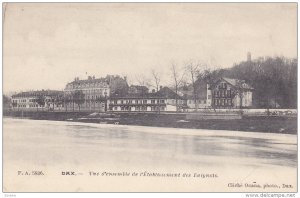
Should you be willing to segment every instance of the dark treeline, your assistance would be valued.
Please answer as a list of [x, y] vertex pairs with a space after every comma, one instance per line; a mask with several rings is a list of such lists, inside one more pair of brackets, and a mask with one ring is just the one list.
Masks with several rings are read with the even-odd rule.
[[220, 77], [226, 77], [230, 78], [243, 79], [250, 85], [254, 88], [253, 97], [253, 103], [254, 107], [259, 108], [297, 108], [297, 59], [289, 59], [282, 57], [277, 57], [273, 58], [270, 57], [266, 58], [262, 58], [256, 59], [252, 61], [242, 62], [233, 66], [232, 68], [228, 69], [219, 69], [212, 71], [206, 71], [206, 78], [211, 79], [216, 79]]

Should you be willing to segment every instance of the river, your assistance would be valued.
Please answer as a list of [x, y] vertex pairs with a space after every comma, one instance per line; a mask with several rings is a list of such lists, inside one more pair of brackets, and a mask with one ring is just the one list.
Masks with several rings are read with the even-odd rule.
[[[81, 192], [118, 191], [124, 192], [133, 191], [176, 191], [215, 192], [296, 191], [297, 179], [297, 135], [212, 130], [196, 129], [182, 129], [136, 126], [115, 125], [53, 121], [3, 118], [3, 153], [4, 191], [11, 192], [54, 192], [58, 191], [71, 192], [77, 191]], [[157, 177], [151, 176], [141, 177], [142, 172], [163, 174], [168, 173], [181, 173], [181, 178]], [[272, 188], [246, 187], [245, 184], [258, 184], [262, 187], [266, 184], [273, 184]], [[127, 172], [131, 176], [102, 176], [106, 173], [123, 173]], [[43, 175], [25, 175], [33, 171], [42, 171]], [[206, 174], [212, 176], [207, 178], [198, 178], [194, 175]], [[233, 184], [241, 183], [244, 187], [229, 187]], [[75, 176], [66, 176], [64, 172], [74, 172]], [[285, 189], [283, 184], [291, 186]], [[137, 178], [131, 175], [137, 173]], [[101, 176], [91, 175], [97, 173]], [[185, 173], [187, 177], [182, 177]]]

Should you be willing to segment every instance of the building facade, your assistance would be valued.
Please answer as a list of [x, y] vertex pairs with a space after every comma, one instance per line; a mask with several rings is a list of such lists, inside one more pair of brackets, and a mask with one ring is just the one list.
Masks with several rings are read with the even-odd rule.
[[125, 77], [124, 79], [119, 76], [108, 75], [104, 78], [97, 78], [90, 76], [87, 79], [81, 80], [78, 77], [74, 79], [74, 81], [67, 84], [64, 91], [64, 97], [66, 98], [65, 102], [65, 106], [66, 110], [81, 111], [98, 111], [102, 112], [107, 110], [107, 104], [108, 100], [112, 94], [117, 94], [124, 95], [127, 91], [128, 87], [127, 82]]
[[211, 106], [215, 108], [247, 108], [252, 106], [252, 96], [253, 88], [242, 80], [237, 79], [223, 78], [218, 79], [213, 85], [210, 85], [211, 97]]
[[188, 107], [188, 111], [194, 111], [198, 109], [202, 109], [207, 108], [211, 106], [211, 91], [207, 85], [206, 81], [202, 80], [197, 80], [194, 85], [194, 87], [192, 84], [184, 86], [180, 91], [186, 101], [187, 107]]
[[21, 110], [27, 111], [25, 110], [32, 111], [45, 110], [49, 111], [62, 110], [63, 108], [63, 93], [62, 91], [52, 90], [44, 90], [40, 91], [34, 91], [22, 92], [12, 95], [11, 101], [12, 103], [12, 110]]
[[79, 111], [77, 110], [85, 111], [89, 110], [90, 111], [95, 110], [104, 111], [106, 107], [102, 105], [104, 104], [106, 99], [110, 96], [110, 91], [109, 82], [105, 79], [103, 78], [97, 79], [94, 77], [89, 76], [88, 79], [82, 80], [78, 78], [79, 77], [75, 78], [73, 82], [67, 84], [64, 91], [65, 102], [65, 106], [66, 110], [74, 110]]
[[[185, 100], [170, 89], [165, 87], [156, 92], [152, 93], [134, 93], [128, 94], [124, 96], [111, 96], [109, 103], [109, 110], [111, 111], [120, 112], [118, 111], [125, 112], [158, 112], [171, 111], [175, 112], [178, 111], [182, 111], [186, 107]], [[177, 99], [177, 105], [175, 104]]]

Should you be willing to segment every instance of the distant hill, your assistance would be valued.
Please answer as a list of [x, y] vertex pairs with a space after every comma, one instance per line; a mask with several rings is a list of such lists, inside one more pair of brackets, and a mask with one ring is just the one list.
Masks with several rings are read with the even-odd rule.
[[282, 57], [268, 57], [266, 58], [259, 58], [252, 61], [242, 62], [233, 66], [232, 68], [228, 69], [222, 69], [211, 71], [206, 71], [205, 77], [207, 81], [212, 81], [215, 79], [222, 77], [241, 79], [245, 80], [246, 82], [254, 88], [253, 97], [253, 101], [254, 107], [261, 108], [297, 108], [297, 59], [289, 59]]

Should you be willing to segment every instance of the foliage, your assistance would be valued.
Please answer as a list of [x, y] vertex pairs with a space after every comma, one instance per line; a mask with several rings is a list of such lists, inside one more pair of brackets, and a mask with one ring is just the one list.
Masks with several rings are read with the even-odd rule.
[[275, 57], [273, 58], [269, 57], [267, 58], [259, 58], [252, 61], [242, 62], [233, 66], [232, 68], [228, 69], [220, 69], [212, 71], [206, 70], [204, 77], [207, 82], [212, 82], [216, 79], [223, 77], [233, 78], [245, 80], [246, 82], [254, 88], [253, 97], [253, 103], [255, 107], [260, 108], [297, 108], [297, 59], [289, 59], [282, 57]]
[[73, 97], [74, 103], [78, 105], [80, 111], [80, 105], [84, 103], [85, 98], [85, 94], [80, 90], [76, 90], [73, 94]]

